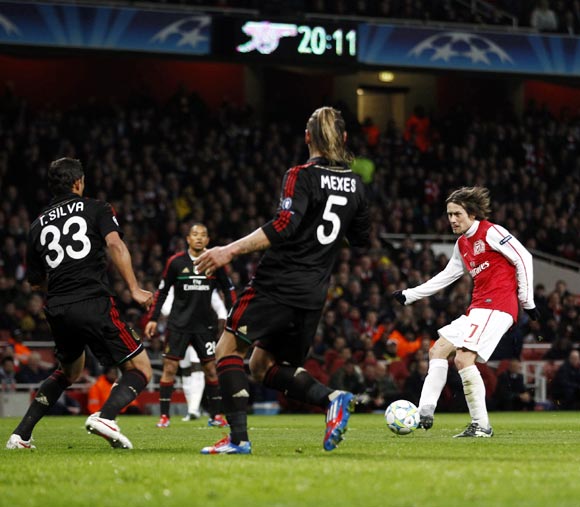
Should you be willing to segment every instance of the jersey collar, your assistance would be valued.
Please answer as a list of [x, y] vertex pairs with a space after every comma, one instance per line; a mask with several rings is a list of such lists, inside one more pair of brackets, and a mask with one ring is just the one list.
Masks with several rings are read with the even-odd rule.
[[75, 198], [81, 197], [77, 194], [73, 192], [69, 192], [70, 193], [61, 194], [53, 197], [53, 198], [50, 202], [51, 207], [52, 205], [57, 203]]
[[308, 159], [307, 163], [309, 163], [321, 166], [336, 166], [344, 168], [348, 168], [348, 165], [344, 163], [340, 162], [332, 162], [327, 159], [328, 158], [322, 157], [313, 157]]
[[468, 238], [474, 235], [476, 232], [479, 226], [480, 222], [479, 220], [475, 220], [468, 230], [464, 233], [464, 236]]

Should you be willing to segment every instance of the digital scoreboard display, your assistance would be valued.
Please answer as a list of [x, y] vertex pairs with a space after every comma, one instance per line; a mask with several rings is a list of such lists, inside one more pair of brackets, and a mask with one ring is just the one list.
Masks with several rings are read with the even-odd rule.
[[355, 63], [357, 59], [357, 33], [356, 24], [331, 22], [291, 23], [263, 20], [251, 20], [229, 19], [217, 25], [213, 39], [217, 52], [230, 58], [274, 63], [321, 64]]

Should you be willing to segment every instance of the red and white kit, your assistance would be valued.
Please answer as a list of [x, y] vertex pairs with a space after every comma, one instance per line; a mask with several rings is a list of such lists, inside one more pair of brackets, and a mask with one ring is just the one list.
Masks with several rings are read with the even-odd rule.
[[518, 311], [518, 302], [526, 309], [534, 308], [532, 256], [519, 241], [504, 228], [485, 220], [477, 221], [456, 242], [452, 256], [444, 270], [425, 283], [402, 291], [406, 298], [405, 304], [411, 304], [418, 300], [431, 295], [448, 286], [457, 280], [467, 271], [473, 279], [472, 301], [465, 315], [457, 319], [439, 330], [439, 335], [447, 339], [457, 348], [464, 348], [477, 352], [479, 361], [487, 361], [503, 335], [517, 319]]

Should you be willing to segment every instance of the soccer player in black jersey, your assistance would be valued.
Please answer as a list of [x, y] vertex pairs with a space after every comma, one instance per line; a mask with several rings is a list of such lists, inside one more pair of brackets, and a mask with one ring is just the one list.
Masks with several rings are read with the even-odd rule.
[[214, 445], [202, 449], [202, 454], [250, 454], [251, 448], [247, 431], [247, 409], [249, 393], [249, 382], [244, 369], [244, 358], [250, 346], [255, 344], [249, 364], [252, 376], [266, 386], [283, 392], [289, 397], [327, 409], [326, 428], [323, 444], [325, 450], [332, 451], [342, 440], [354, 402], [353, 394], [333, 390], [321, 384], [301, 367], [317, 328], [326, 296], [332, 268], [345, 236], [352, 246], [367, 246], [369, 232], [368, 208], [361, 179], [348, 168], [353, 156], [346, 149], [345, 123], [339, 111], [328, 106], [315, 111], [307, 122], [304, 140], [309, 148], [310, 157], [306, 164], [289, 169], [285, 175], [278, 209], [274, 219], [247, 236], [226, 246], [213, 248], [201, 255], [195, 263], [200, 271], [210, 273], [231, 261], [235, 256], [266, 249], [253, 278], [230, 312], [225, 330], [216, 347], [217, 369], [225, 412], [231, 427], [231, 434]]
[[85, 188], [84, 172], [79, 160], [61, 157], [50, 165], [48, 172], [48, 187], [55, 197], [30, 226], [27, 255], [27, 276], [33, 290], [47, 290], [46, 316], [54, 337], [59, 367], [41, 384], [27, 412], [8, 440], [6, 447], [10, 449], [32, 448], [31, 435], [36, 424], [56, 402], [64, 390], [80, 377], [85, 363], [85, 346], [89, 347], [103, 366], [117, 365], [124, 372], [100, 412], [90, 415], [85, 424], [88, 431], [106, 438], [112, 447], [131, 449], [133, 444], [121, 433], [115, 419], [118, 413], [140, 393], [151, 379], [151, 367], [147, 354], [134, 330], [121, 319], [107, 278], [107, 249], [113, 263], [128, 286], [134, 300], [148, 310], [152, 302], [152, 293], [140, 288], [132, 268], [130, 254], [122, 238], [122, 234], [111, 204], [82, 196]]
[[205, 393], [209, 417], [208, 426], [226, 427], [227, 423], [220, 413], [221, 401], [215, 362], [216, 330], [214, 326], [215, 316], [211, 302], [213, 290], [218, 289], [224, 294], [226, 306], [230, 309], [235, 298], [235, 289], [223, 268], [215, 270], [211, 276], [197, 270], [194, 265], [195, 259], [201, 255], [209, 243], [208, 229], [202, 223], [196, 223], [191, 227], [187, 238], [188, 250], [172, 256], [167, 262], [159, 288], [155, 295], [150, 318], [145, 328], [145, 335], [151, 337], [155, 334], [161, 310], [171, 287], [174, 287], [174, 299], [168, 319], [163, 352], [163, 370], [160, 382], [160, 408], [161, 418], [157, 425], [160, 429], [170, 425], [170, 404], [175, 378], [180, 360], [184, 358], [187, 347], [190, 343], [200, 358], [205, 376]]

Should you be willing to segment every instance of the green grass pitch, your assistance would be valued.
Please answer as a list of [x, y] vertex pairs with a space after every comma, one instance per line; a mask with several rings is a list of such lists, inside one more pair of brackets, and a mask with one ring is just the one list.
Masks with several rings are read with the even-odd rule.
[[[136, 446], [132, 451], [111, 449], [105, 440], [84, 431], [84, 417], [47, 417], [40, 422], [33, 433], [37, 450], [0, 451], [0, 506], [34, 506], [53, 507], [164, 506], [269, 507], [300, 506], [408, 507], [491, 506], [580, 506], [580, 414], [557, 412], [491, 413], [496, 435], [490, 439], [452, 439], [468, 422], [468, 414], [437, 414], [434, 429], [427, 432], [419, 430], [408, 436], [395, 436], [386, 427], [382, 415], [353, 415], [344, 441], [334, 452], [322, 450], [324, 415], [249, 416], [249, 425], [254, 454], [247, 456], [202, 456], [199, 449], [220, 439], [223, 431], [205, 426], [207, 419], [185, 423], [175, 416], [169, 429], [156, 429], [157, 418], [150, 416], [123, 416], [118, 419], [122, 430]], [[15, 418], [0, 419], [2, 446], [18, 422]]]

